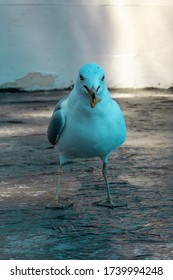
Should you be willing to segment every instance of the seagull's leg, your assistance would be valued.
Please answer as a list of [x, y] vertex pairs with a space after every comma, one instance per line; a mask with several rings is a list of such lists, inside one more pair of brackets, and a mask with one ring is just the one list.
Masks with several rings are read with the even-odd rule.
[[62, 169], [62, 165], [58, 165], [57, 178], [56, 184], [56, 188], [55, 201], [59, 202], [60, 187], [60, 183], [63, 171]]
[[107, 191], [107, 199], [106, 199], [108, 203], [110, 206], [111, 207], [113, 207], [114, 206], [111, 195], [110, 190], [109, 184], [107, 176], [107, 170], [106, 163], [103, 163], [102, 173], [104, 177], [106, 185]]
[[116, 207], [113, 202], [112, 199], [111, 195], [110, 190], [109, 184], [107, 176], [107, 169], [106, 162], [103, 162], [102, 173], [105, 180], [106, 187], [107, 191], [107, 198], [103, 200], [96, 202], [96, 205], [101, 206], [109, 207], [112, 208]]
[[72, 205], [72, 203], [67, 205], [60, 202], [60, 197], [59, 199], [60, 191], [60, 183], [62, 175], [63, 169], [62, 171], [62, 166], [60, 163], [58, 166], [57, 176], [56, 187], [56, 192], [55, 197], [52, 202], [48, 205], [47, 204], [46, 208], [59, 209], [63, 209], [67, 208]]
[[125, 204], [121, 205], [119, 204], [115, 204], [112, 199], [112, 196], [111, 196], [109, 184], [107, 176], [107, 168], [106, 163], [107, 162], [103, 161], [103, 166], [102, 171], [103, 177], [104, 177], [107, 190], [107, 198], [102, 200], [95, 203], [98, 206], [102, 206], [112, 208], [121, 207], [128, 206]]

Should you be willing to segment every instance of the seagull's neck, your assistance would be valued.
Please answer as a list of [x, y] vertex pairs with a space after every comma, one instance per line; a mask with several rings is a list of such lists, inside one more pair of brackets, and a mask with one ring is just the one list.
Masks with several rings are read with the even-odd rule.
[[68, 110], [70, 110], [72, 114], [78, 115], [79, 112], [79, 116], [84, 115], [89, 117], [93, 117], [98, 115], [102, 115], [109, 110], [110, 103], [112, 99], [109, 92], [108, 93], [107, 87], [105, 90], [101, 92], [98, 96], [102, 100], [98, 103], [97, 103], [95, 107], [93, 108], [90, 107], [90, 98], [88, 94], [84, 92], [84, 93], [79, 92], [74, 89], [72, 91], [70, 94], [69, 99], [68, 106]]

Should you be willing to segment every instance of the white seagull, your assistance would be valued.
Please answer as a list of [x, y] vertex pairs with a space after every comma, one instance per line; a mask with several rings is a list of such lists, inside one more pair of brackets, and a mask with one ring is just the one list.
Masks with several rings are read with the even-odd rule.
[[108, 182], [106, 166], [110, 153], [121, 145], [126, 140], [126, 126], [122, 111], [119, 106], [111, 97], [105, 83], [105, 74], [103, 69], [97, 64], [86, 64], [80, 69], [78, 77], [73, 89], [70, 94], [61, 99], [57, 104], [54, 111], [49, 124], [47, 134], [49, 142], [54, 145], [59, 157], [59, 161], [58, 174], [55, 199], [46, 207], [53, 208], [63, 208], [65, 207], [61, 202], [59, 198], [60, 190], [60, 181], [62, 170], [62, 165], [67, 162], [77, 158], [89, 158], [100, 157], [103, 163], [102, 172], [104, 177], [107, 190], [107, 199], [96, 204], [113, 208], [116, 207], [112, 199]]

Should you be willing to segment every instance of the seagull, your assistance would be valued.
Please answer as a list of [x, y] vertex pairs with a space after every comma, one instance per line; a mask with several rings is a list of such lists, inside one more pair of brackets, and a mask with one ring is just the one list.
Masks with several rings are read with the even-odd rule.
[[107, 173], [107, 162], [110, 154], [124, 142], [126, 138], [126, 126], [123, 114], [118, 104], [112, 99], [105, 82], [105, 71], [97, 64], [90, 63], [84, 65], [80, 70], [75, 84], [70, 94], [62, 98], [57, 104], [49, 123], [47, 132], [48, 140], [55, 148], [59, 157], [58, 172], [57, 176], [56, 193], [54, 200], [46, 208], [66, 208], [67, 206], [62, 203], [60, 199], [60, 181], [62, 173], [62, 166], [66, 163], [75, 159], [83, 159], [99, 157], [102, 161], [102, 173], [104, 178], [107, 191], [107, 198], [96, 203], [98, 205], [113, 208], [117, 206], [113, 201], [110, 190]]

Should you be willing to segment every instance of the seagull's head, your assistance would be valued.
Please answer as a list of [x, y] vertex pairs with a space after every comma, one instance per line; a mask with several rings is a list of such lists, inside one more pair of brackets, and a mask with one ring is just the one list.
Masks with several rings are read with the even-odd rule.
[[91, 108], [94, 108], [98, 102], [99, 103], [101, 100], [101, 98], [99, 96], [105, 88], [106, 87], [105, 82], [105, 73], [104, 71], [99, 65], [95, 64], [85, 64], [80, 70], [76, 85], [79, 92], [83, 94], [87, 94], [89, 96], [90, 104]]

